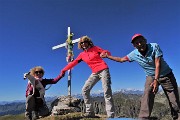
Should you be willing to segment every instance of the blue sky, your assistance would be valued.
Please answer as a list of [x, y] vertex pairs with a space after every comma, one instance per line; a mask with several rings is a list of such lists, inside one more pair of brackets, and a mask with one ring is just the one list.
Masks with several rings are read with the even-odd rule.
[[[74, 39], [78, 38], [84, 35], [88, 35], [93, 40], [94, 44], [105, 49], [110, 51], [112, 55], [122, 57], [126, 55], [134, 49], [130, 42], [132, 36], [136, 33], [141, 33], [147, 38], [148, 42], [155, 42], [159, 44], [164, 54], [164, 58], [173, 70], [179, 86], [180, 84], [180, 67], [178, 64], [180, 60], [179, 52], [180, 54], [180, 33], [180, 1], [178, 0], [0, 0], [0, 78], [0, 101], [20, 100], [25, 99], [25, 92], [27, 81], [23, 81], [23, 73], [28, 72], [30, 68], [41, 65], [45, 70], [45, 78], [53, 78], [57, 76], [62, 68], [67, 64], [65, 57], [66, 57], [66, 49], [62, 48], [57, 50], [52, 50], [52, 47], [59, 44], [64, 43], [67, 38], [67, 27], [71, 27], [72, 32], [75, 34]], [[144, 70], [135, 62], [131, 63], [120, 63], [105, 59], [110, 69], [112, 81], [112, 90], [114, 91], [124, 88], [143, 89], [145, 78]], [[72, 94], [80, 93], [85, 81], [91, 73], [90, 68], [83, 62], [82, 62], [72, 69]], [[46, 92], [46, 96], [54, 96], [67, 95], [67, 72], [66, 76], [48, 90]], [[102, 91], [101, 82], [99, 82], [92, 90], [92, 92]], [[82, 51], [77, 49], [76, 43], [73, 48], [75, 57]]]

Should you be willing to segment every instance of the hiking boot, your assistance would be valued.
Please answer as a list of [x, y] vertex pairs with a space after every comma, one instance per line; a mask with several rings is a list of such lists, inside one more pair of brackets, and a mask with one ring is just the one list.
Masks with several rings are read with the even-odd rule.
[[114, 116], [114, 113], [110, 113], [112, 114], [108, 115], [108, 118], [114, 118], [115, 114]]
[[32, 118], [27, 116], [26, 115], [25, 120], [32, 120]]
[[143, 118], [139, 118], [139, 120], [150, 120], [150, 118], [148, 117], [141, 117]]
[[32, 117], [31, 112], [25, 112], [25, 120], [32, 120]]
[[108, 116], [108, 118], [114, 118], [114, 115], [110, 115], [112, 116]]
[[178, 113], [176, 113], [172, 116], [173, 120], [180, 120], [180, 112]]
[[95, 118], [96, 117], [94, 112], [87, 112], [89, 113], [85, 113], [82, 117], [89, 118]]
[[39, 116], [37, 111], [32, 111], [32, 120], [36, 120], [39, 119]]

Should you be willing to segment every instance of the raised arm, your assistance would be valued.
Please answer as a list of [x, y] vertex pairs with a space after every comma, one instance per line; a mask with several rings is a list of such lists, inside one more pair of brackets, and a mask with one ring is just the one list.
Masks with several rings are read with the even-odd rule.
[[46, 79], [46, 84], [56, 84], [61, 78], [65, 76], [65, 72], [73, 67], [78, 64], [78, 59], [75, 59], [75, 60], [71, 62], [62, 69], [59, 74], [56, 78], [50, 80]]
[[96, 48], [100, 54], [101, 55], [102, 54], [106, 54], [111, 55], [111, 53], [107, 50], [105, 50], [97, 46], [96, 47]]
[[122, 57], [117, 57], [110, 55], [107, 53], [102, 53], [101, 56], [103, 58], [107, 58], [117, 62], [124, 62], [129, 61], [128, 57], [126, 56], [125, 56], [121, 58]]
[[56, 84], [63, 76], [64, 78], [65, 73], [62, 73], [62, 71], [59, 75], [50, 82], [52, 84]]

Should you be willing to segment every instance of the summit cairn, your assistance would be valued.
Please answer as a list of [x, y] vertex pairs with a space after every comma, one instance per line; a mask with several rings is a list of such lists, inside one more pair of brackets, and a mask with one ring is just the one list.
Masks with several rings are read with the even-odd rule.
[[[69, 113], [80, 112], [81, 112], [81, 109], [79, 105], [81, 103], [81, 99], [76, 98], [72, 97], [69, 98], [69, 96], [62, 96], [60, 97], [59, 97], [55, 100], [53, 101], [51, 105], [52, 109], [52, 113], [50, 114], [55, 115], [64, 115]], [[69, 102], [69, 99], [71, 99], [71, 102]]]

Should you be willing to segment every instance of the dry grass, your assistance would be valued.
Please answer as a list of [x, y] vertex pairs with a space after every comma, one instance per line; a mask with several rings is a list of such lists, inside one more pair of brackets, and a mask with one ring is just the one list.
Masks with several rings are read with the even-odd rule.
[[83, 118], [81, 115], [81, 113], [69, 113], [71, 114], [62, 115], [54, 116], [50, 116], [39, 119], [42, 120], [106, 120], [105, 116], [106, 117], [107, 116], [97, 115], [99, 118]]
[[8, 115], [2, 116], [1, 115], [0, 120], [24, 120], [24, 114], [20, 114], [18, 115]]
[[[106, 120], [105, 116], [106, 117], [107, 116], [98, 115], [96, 115], [100, 117], [98, 118], [85, 118], [81, 117], [81, 113], [72, 113], [64, 115], [53, 116], [49, 116], [42, 118], [38, 119], [41, 120]], [[21, 115], [8, 115], [2, 116], [1, 115], [0, 120], [23, 120], [25, 119], [24, 114], [19, 114]]]

